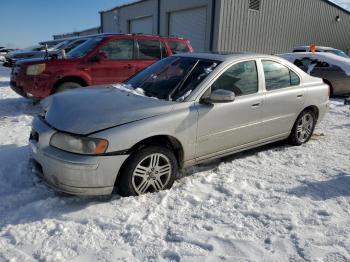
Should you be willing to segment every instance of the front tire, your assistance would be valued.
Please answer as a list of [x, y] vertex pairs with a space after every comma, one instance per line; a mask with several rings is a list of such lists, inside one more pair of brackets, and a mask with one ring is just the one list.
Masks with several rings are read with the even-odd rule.
[[165, 147], [155, 146], [150, 146], [141, 149], [132, 155], [130, 157], [122, 168], [119, 175], [118, 184], [117, 184], [119, 193], [123, 196], [135, 196], [147, 193], [150, 193], [172, 188], [178, 169], [178, 164], [173, 152], [169, 149]]
[[65, 82], [61, 84], [56, 88], [54, 93], [58, 93], [63, 92], [74, 89], [82, 87], [83, 86], [78, 83], [74, 82]]
[[305, 110], [300, 114], [295, 123], [289, 138], [289, 142], [293, 145], [295, 146], [299, 146], [303, 144], [308, 142], [312, 136], [316, 123], [316, 118], [315, 113], [311, 110]]

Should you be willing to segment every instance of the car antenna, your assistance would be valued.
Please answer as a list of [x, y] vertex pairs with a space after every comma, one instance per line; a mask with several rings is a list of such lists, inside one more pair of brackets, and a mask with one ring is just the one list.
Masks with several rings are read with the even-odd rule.
[[61, 51], [61, 55], [62, 59], [65, 59], [66, 57], [66, 53], [65, 49], [62, 49]]
[[46, 42], [45, 47], [45, 59], [48, 59], [48, 46]]

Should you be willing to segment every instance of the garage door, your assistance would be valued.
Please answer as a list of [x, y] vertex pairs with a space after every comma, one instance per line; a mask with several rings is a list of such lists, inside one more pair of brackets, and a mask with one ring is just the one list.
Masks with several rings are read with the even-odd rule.
[[152, 16], [148, 16], [150, 17], [146, 17], [130, 20], [129, 34], [130, 33], [135, 33], [152, 34], [153, 32], [153, 23]]
[[171, 35], [180, 36], [189, 39], [195, 51], [205, 51], [206, 35], [206, 31], [207, 13], [206, 6], [201, 8], [191, 9], [173, 12], [170, 13], [169, 22], [169, 34]]

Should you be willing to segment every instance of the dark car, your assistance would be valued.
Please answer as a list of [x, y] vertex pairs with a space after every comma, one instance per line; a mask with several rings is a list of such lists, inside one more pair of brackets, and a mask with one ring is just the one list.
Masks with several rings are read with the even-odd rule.
[[312, 76], [318, 77], [323, 79], [325, 83], [329, 84], [331, 91], [331, 95], [337, 96], [341, 96], [350, 94], [350, 58], [342, 57], [338, 55], [330, 53], [322, 52], [313, 53], [309, 52], [297, 52], [295, 53], [284, 54], [278, 55], [284, 58], [293, 63], [306, 72]]
[[84, 86], [107, 84], [121, 82], [125, 80], [158, 60], [176, 53], [193, 51], [189, 41], [182, 38], [124, 34], [102, 34], [92, 37], [81, 45], [70, 51], [65, 59], [57, 59], [49, 60], [37, 59], [29, 61], [18, 62], [12, 71], [11, 78], [11, 85], [12, 89], [22, 96], [36, 99], [40, 99], [55, 93]]
[[65, 40], [53, 46], [49, 47], [46, 45], [39, 45], [32, 48], [29, 48], [11, 53], [6, 56], [6, 60], [7, 64], [5, 66], [13, 67], [17, 61], [25, 59], [40, 58], [58, 58], [61, 54], [62, 50], [65, 50], [65, 54], [66, 53], [83, 43], [89, 38], [85, 37], [81, 38], [77, 38]]

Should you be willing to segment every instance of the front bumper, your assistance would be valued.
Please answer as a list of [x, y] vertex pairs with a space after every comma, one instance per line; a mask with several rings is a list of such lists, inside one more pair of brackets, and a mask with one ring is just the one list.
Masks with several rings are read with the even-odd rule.
[[52, 84], [51, 83], [51, 78], [47, 75], [42, 74], [38, 76], [28, 76], [22, 71], [18, 72], [14, 72], [14, 69], [12, 70], [10, 82], [12, 90], [18, 94], [24, 97], [33, 99], [38, 100], [46, 97], [50, 95], [52, 90], [51, 89]]
[[24, 92], [22, 87], [18, 86], [17, 87], [16, 81], [11, 80], [10, 82], [10, 86], [13, 91], [17, 93], [17, 94], [26, 98], [28, 97], [26, 93]]
[[70, 194], [77, 195], [108, 195], [112, 193], [118, 172], [123, 163], [127, 159], [128, 155], [103, 156], [89, 156], [74, 154], [57, 149], [49, 145], [51, 137], [56, 131], [49, 127], [44, 121], [39, 118], [35, 118], [33, 122], [33, 129], [36, 135], [31, 137], [30, 142], [30, 150], [36, 172], [48, 185], [56, 190]]

